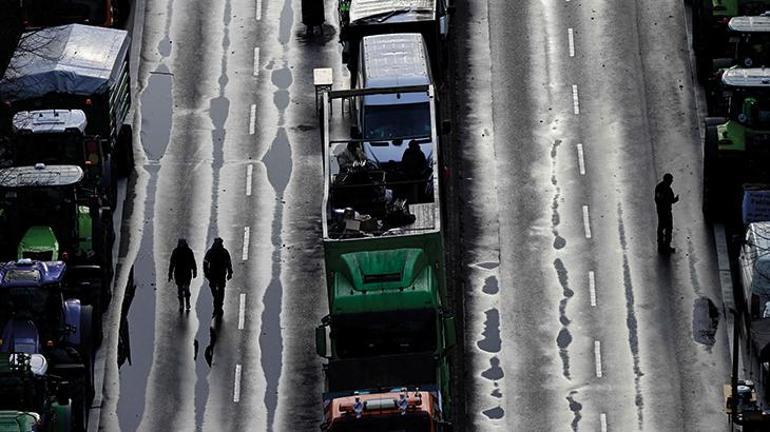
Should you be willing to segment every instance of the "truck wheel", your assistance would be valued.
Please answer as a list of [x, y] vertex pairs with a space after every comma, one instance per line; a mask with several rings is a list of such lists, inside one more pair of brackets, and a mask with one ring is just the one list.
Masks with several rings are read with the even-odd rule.
[[125, 123], [120, 129], [117, 141], [115, 159], [116, 173], [119, 177], [124, 178], [128, 177], [134, 168], [133, 147], [133, 136], [132, 127]]
[[718, 217], [717, 213], [718, 193], [719, 188], [718, 183], [718, 143], [717, 130], [715, 125], [708, 125], [707, 121], [704, 143], [703, 168], [703, 195], [702, 208], [705, 219], [707, 223], [711, 223]]

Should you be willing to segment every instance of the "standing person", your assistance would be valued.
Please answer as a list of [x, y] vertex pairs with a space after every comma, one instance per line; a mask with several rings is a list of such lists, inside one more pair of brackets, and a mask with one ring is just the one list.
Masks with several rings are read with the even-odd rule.
[[657, 235], [658, 251], [665, 254], [675, 253], [675, 249], [671, 247], [673, 223], [672, 210], [672, 205], [679, 201], [679, 196], [675, 195], [671, 187], [673, 180], [672, 174], [666, 173], [663, 177], [662, 181], [658, 183], [655, 189], [655, 201], [658, 219]]
[[182, 312], [183, 308], [183, 300], [187, 310], [189, 311], [191, 307], [190, 302], [190, 287], [191, 279], [197, 277], [197, 267], [193, 251], [189, 247], [185, 239], [180, 238], [176, 247], [173, 251], [171, 255], [168, 273], [169, 283], [173, 278], [177, 286], [178, 299], [179, 303], [179, 311]]
[[323, 25], [325, 21], [324, 0], [301, 0], [302, 16], [302, 21], [306, 26], [306, 36], [312, 36], [314, 27], [319, 27], [321, 36], [324, 34]]
[[226, 281], [232, 278], [233, 272], [230, 255], [228, 251], [224, 248], [222, 238], [215, 238], [212, 246], [207, 252], [205, 256], [203, 265], [204, 275], [208, 280], [212, 294], [214, 306], [214, 316], [222, 317], [223, 312], [224, 292]]

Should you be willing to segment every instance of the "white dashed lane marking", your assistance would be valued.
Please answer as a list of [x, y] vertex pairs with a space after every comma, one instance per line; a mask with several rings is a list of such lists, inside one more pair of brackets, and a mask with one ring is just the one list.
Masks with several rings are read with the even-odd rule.
[[252, 194], [252, 187], [253, 169], [253, 165], [249, 164], [248, 166], [247, 164], [246, 179], [246, 196], [251, 196]]
[[254, 48], [253, 70], [253, 75], [254, 77], [258, 77], [259, 72], [260, 56], [260, 49], [261, 48], [258, 47]]
[[250, 227], [245, 227], [244, 230], [243, 238], [242, 259], [244, 261], [248, 260], [249, 247], [250, 235]]
[[601, 378], [603, 376], [602, 367], [601, 350], [601, 346], [599, 341], [595, 341], [594, 344], [596, 371], [596, 376], [597, 378]]
[[578, 88], [577, 85], [572, 84], [573, 107], [573, 111], [575, 115], [578, 115], [580, 111], [579, 108]]
[[580, 175], [585, 175], [585, 165], [584, 156], [583, 145], [579, 143], [578, 145], [577, 143], [577, 149], [578, 163]]
[[239, 303], [238, 326], [238, 330], [243, 330], [245, 325], [245, 311], [246, 293], [241, 293], [240, 296]]
[[569, 52], [569, 56], [574, 58], [575, 54], [574, 33], [574, 32], [572, 28], [568, 28], [568, 32]]
[[256, 106], [257, 105], [253, 104], [250, 106], [249, 125], [249, 134], [254, 136], [255, 132], [256, 120]]
[[590, 222], [590, 220], [589, 209], [587, 205], [583, 205], [582, 207], [583, 219], [584, 229], [586, 238], [589, 239], [592, 237]]
[[589, 291], [590, 301], [590, 305], [595, 308], [597, 304], [596, 300], [595, 279], [595, 275], [594, 271], [589, 271], [588, 275]]
[[256, 8], [255, 17], [257, 21], [261, 20], [262, 12], [262, 0], [256, 0]]
[[606, 432], [608, 431], [607, 420], [607, 416], [605, 413], [601, 413], [600, 416], [600, 424], [601, 432]]
[[233, 395], [233, 402], [238, 403], [240, 399], [241, 386], [241, 382], [242, 366], [238, 363], [235, 368], [234, 388]]

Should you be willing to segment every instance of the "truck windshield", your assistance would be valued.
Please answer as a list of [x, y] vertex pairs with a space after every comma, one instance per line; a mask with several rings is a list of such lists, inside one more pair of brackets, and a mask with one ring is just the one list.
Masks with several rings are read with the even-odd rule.
[[329, 430], [331, 432], [357, 432], [361, 431], [374, 432], [430, 432], [436, 430], [431, 427], [430, 420], [425, 414], [404, 416], [398, 415], [388, 415], [368, 417], [337, 423], [333, 423]]
[[81, 138], [74, 134], [37, 134], [19, 135], [15, 141], [14, 146], [14, 163], [16, 166], [33, 165], [37, 163], [44, 163], [48, 165], [58, 164], [75, 165], [83, 166], [85, 159]]
[[366, 105], [364, 123], [364, 138], [370, 140], [387, 140], [397, 138], [424, 137], [430, 136], [431, 128], [430, 107], [428, 102], [423, 103], [384, 105]]
[[23, 15], [27, 21], [27, 25], [34, 27], [69, 23], [85, 23], [99, 25], [105, 24], [107, 15], [106, 5], [110, 3], [108, 0], [21, 0]]
[[436, 320], [436, 312], [431, 309], [423, 309], [354, 314], [342, 314], [335, 316], [332, 321], [332, 333], [335, 343], [337, 355], [342, 358], [355, 358], [407, 353], [434, 352], [436, 348], [437, 333]]

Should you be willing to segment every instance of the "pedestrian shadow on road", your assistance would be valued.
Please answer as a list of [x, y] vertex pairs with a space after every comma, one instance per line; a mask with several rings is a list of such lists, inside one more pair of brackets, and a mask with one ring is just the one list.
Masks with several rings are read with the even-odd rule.
[[[221, 321], [222, 321], [220, 316], [216, 316], [211, 318], [209, 332], [209, 343], [206, 347], [204, 351], [204, 357], [209, 367], [211, 367], [213, 361], [214, 349], [215, 344], [217, 339], [219, 329], [221, 326]], [[196, 338], [193, 343], [194, 345], [194, 361], [197, 360], [197, 354], [199, 350], [199, 343]]]

